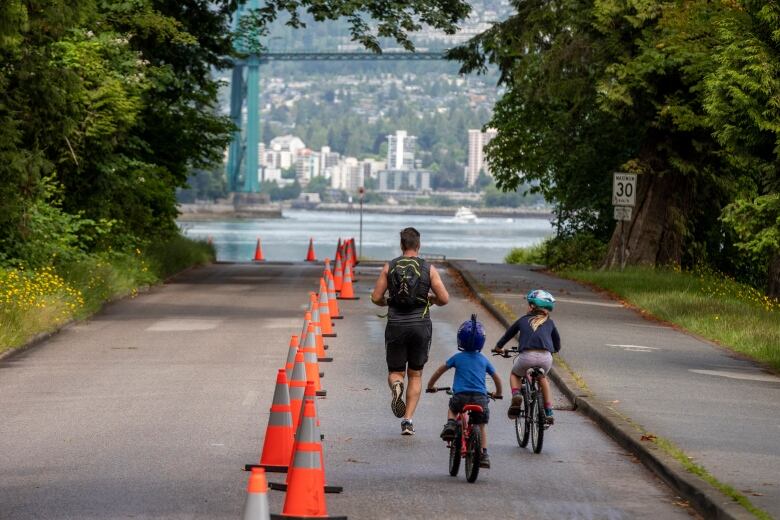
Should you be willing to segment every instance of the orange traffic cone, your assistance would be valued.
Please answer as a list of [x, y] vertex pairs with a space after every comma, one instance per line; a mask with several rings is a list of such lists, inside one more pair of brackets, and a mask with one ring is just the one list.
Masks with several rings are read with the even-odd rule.
[[315, 336], [319, 357], [325, 357], [325, 352], [329, 347], [325, 345], [321, 327], [320, 308], [318, 298], [316, 292], [310, 292], [310, 303], [311, 321], [315, 326]]
[[314, 341], [315, 329], [314, 325], [310, 323], [306, 339], [303, 344], [299, 349], [304, 355], [306, 378], [308, 382], [313, 382], [316, 395], [321, 396], [326, 396], [327, 392], [322, 390], [320, 376], [316, 344]]
[[[277, 375], [277, 380], [267, 427], [259, 466], [271, 472], [286, 472], [293, 447], [293, 418], [290, 397], [285, 370], [280, 368]], [[247, 466], [246, 469], [250, 469], [254, 466]]]
[[313, 242], [313, 238], [310, 238], [310, 242], [307, 254], [305, 261], [310, 262], [315, 262], [317, 261], [314, 250]]
[[242, 520], [270, 520], [270, 514], [267, 493], [268, 487], [264, 468], [252, 468], [247, 489], [247, 497], [243, 511]]
[[336, 291], [341, 291], [343, 282], [343, 266], [342, 259], [340, 251], [336, 256], [334, 267], [333, 275], [334, 279], [334, 284]]
[[261, 242], [261, 240], [262, 239], [258, 238], [255, 252], [254, 256], [253, 261], [257, 262], [261, 262], [265, 261], [265, 260], [262, 249]]
[[292, 415], [293, 427], [294, 432], [297, 429], [299, 417], [305, 390], [306, 380], [306, 371], [305, 366], [304, 353], [299, 349], [296, 355], [292, 378], [289, 382], [289, 386], [290, 406]]
[[341, 250], [342, 246], [342, 241], [340, 237], [338, 239], [337, 249], [336, 247], [336, 252], [334, 255], [334, 260]]
[[288, 351], [288, 356], [285, 365], [285, 369], [286, 377], [288, 381], [291, 379], [295, 361], [295, 357], [297, 353], [298, 349], [299, 341], [299, 336], [292, 335], [291, 338]]
[[358, 300], [360, 297], [355, 296], [352, 283], [351, 268], [347, 262], [345, 265], [345, 271], [344, 280], [342, 285], [342, 289], [337, 299], [348, 300]]
[[288, 485], [282, 514], [275, 518], [335, 518], [344, 519], [347, 517], [328, 517], [325, 496], [325, 485], [322, 450], [316, 424], [316, 416], [313, 402], [307, 401], [304, 408], [304, 416], [296, 436], [297, 442], [288, 480]]
[[351, 238], [349, 242], [349, 246], [351, 253], [353, 267], [359, 264], [359, 260], [357, 254], [357, 250], [354, 237], [352, 238]]
[[[317, 437], [323, 441], [324, 437], [320, 432], [320, 424], [314, 387], [314, 383], [308, 380], [304, 397], [304, 405], [302, 408], [302, 415], [305, 411], [305, 405], [308, 401], [314, 405], [316, 432]], [[289, 483], [290, 475], [288, 471], [285, 483], [269, 483], [269, 488], [280, 491], [286, 491]], [[330, 486], [326, 483], [324, 487], [325, 493], [339, 493], [343, 492], [343, 486]], [[324, 456], [322, 460], [323, 474], [323, 481], [327, 482], [324, 467]], [[305, 420], [303, 414], [299, 420], [299, 425]], [[293, 453], [293, 457], [296, 450], [294, 446]], [[299, 441], [296, 439], [295, 447]], [[291, 459], [290, 466], [294, 462]]]
[[324, 279], [320, 278], [320, 289], [318, 298], [319, 306], [320, 325], [322, 330], [323, 337], [337, 337], [337, 334], [334, 332], [330, 314], [330, 306], [328, 300], [327, 288], [325, 285]]
[[326, 269], [325, 273], [327, 285], [328, 297], [328, 301], [330, 308], [331, 319], [344, 319], [339, 313], [339, 309], [337, 301], [337, 295], [333, 278], [332, 272]]
[[[312, 317], [310, 323], [314, 328], [313, 343], [315, 346], [319, 362], [332, 362], [334, 358], [328, 357], [325, 351], [326, 347], [324, 344], [319, 322], [317, 322], [319, 313], [318, 306], [316, 299], [316, 295], [313, 295], [311, 302], [311, 308], [314, 309], [311, 313]], [[308, 329], [305, 339], [308, 344], [309, 340]]]
[[[311, 321], [312, 314], [310, 309], [304, 313], [304, 317], [303, 326], [301, 332], [299, 336], [301, 344], [306, 338], [306, 335], [308, 330], [308, 326]], [[311, 307], [311, 301], [310, 304]]]

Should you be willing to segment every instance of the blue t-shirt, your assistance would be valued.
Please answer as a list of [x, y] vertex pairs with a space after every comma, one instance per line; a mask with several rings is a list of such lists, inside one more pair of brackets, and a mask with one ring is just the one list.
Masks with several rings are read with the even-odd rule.
[[446, 365], [449, 369], [455, 367], [455, 371], [452, 389], [453, 393], [460, 393], [467, 392], [487, 394], [487, 389], [485, 381], [485, 374], [494, 375], [495, 371], [494, 367], [486, 357], [479, 352], [474, 351], [470, 352], [464, 351], [454, 355], [447, 360]]

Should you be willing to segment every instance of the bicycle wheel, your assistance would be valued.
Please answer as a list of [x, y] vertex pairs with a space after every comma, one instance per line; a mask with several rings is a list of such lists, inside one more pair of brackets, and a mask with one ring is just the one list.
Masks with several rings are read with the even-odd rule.
[[526, 392], [522, 391], [523, 398], [520, 415], [515, 420], [515, 428], [518, 445], [523, 448], [527, 446], [529, 439], [530, 428], [528, 408], [529, 399]]
[[461, 428], [459, 424], [456, 429], [456, 433], [455, 437], [450, 443], [449, 466], [449, 474], [452, 476], [457, 476], [460, 467], [461, 457]]
[[482, 450], [482, 446], [479, 427], [472, 427], [468, 442], [465, 468], [467, 481], [471, 483], [476, 482], [480, 469], [480, 462]]
[[532, 411], [531, 416], [531, 435], [532, 445], [534, 453], [540, 453], [542, 449], [545, 423], [545, 418], [543, 406], [543, 397], [539, 388], [537, 386], [535, 393], [535, 398], [531, 404]]

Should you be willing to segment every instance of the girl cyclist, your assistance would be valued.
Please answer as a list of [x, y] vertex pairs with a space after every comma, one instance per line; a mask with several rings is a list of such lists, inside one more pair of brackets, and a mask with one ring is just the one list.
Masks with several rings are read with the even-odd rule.
[[[517, 418], [521, 411], [522, 396], [521, 392], [522, 380], [529, 368], [540, 367], [548, 373], [552, 366], [552, 353], [558, 352], [561, 346], [559, 333], [553, 321], [549, 316], [554, 307], [555, 300], [549, 292], [540, 289], [530, 291], [526, 296], [528, 303], [528, 313], [511, 325], [502, 338], [500, 338], [492, 351], [504, 355], [503, 346], [519, 333], [519, 354], [516, 358], [510, 376], [510, 382], [512, 398], [508, 412], [509, 419]], [[542, 375], [540, 383], [544, 399], [545, 414], [548, 425], [554, 422], [551, 396], [548, 379]]]

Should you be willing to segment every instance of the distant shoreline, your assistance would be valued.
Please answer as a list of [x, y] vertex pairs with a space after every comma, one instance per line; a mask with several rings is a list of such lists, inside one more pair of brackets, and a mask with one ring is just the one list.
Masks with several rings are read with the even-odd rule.
[[[233, 205], [223, 204], [179, 204], [180, 215], [177, 220], [184, 221], [197, 221], [221, 219], [235, 219], [239, 220], [256, 219], [283, 218], [283, 211], [292, 209], [301, 211], [322, 212], [326, 211], [355, 213], [359, 211], [359, 204], [335, 203], [322, 203], [316, 206], [301, 208], [294, 208], [288, 204], [282, 205], [278, 204], [243, 206], [237, 209]], [[424, 215], [454, 217], [457, 207], [378, 205], [363, 205], [363, 212], [369, 214], [408, 215]], [[545, 209], [527, 208], [471, 208], [475, 215], [479, 217], [545, 219], [552, 219], [553, 215], [551, 211]]]

